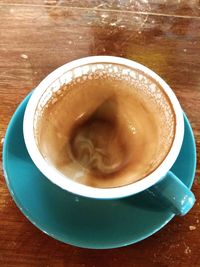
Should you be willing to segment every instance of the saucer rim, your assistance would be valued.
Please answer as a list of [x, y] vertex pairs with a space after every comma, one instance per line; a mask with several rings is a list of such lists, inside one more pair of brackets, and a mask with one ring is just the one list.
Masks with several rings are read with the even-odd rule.
[[[18, 106], [13, 115], [8, 125], [5, 135], [2, 154], [2, 162], [3, 162], [2, 166], [3, 172], [7, 186], [8, 190], [14, 201], [16, 205], [22, 213], [34, 226], [47, 235], [65, 244], [67, 244], [82, 248], [95, 249], [109, 249], [118, 248], [126, 246], [137, 243], [151, 236], [159, 231], [172, 220], [175, 216], [172, 212], [166, 220], [165, 219], [162, 224], [160, 224], [158, 228], [143, 235], [139, 238], [135, 238], [135, 239], [128, 242], [116, 242], [116, 245], [99, 245], [101, 246], [96, 245], [88, 246], [90, 245], [81, 244], [81, 242], [78, 244], [75, 242], [69, 240], [65, 241], [65, 240], [59, 237], [55, 236], [49, 232], [48, 233], [40, 223], [36, 222], [32, 216], [31, 212], [26, 209], [23, 204], [18, 198], [12, 189], [9, 180], [9, 172], [6, 167], [7, 163], [6, 164], [7, 152], [7, 147], [9, 143], [9, 139], [10, 133], [13, 128], [13, 124], [19, 115], [19, 113], [24, 107], [24, 112], [26, 107], [30, 97], [32, 93], [29, 93], [21, 102]], [[187, 187], [191, 189], [192, 185], [194, 181], [196, 169], [196, 145], [193, 131], [189, 121], [185, 113], [183, 111], [184, 118], [184, 122], [188, 128], [188, 130], [191, 135], [190, 145], [192, 146], [193, 156], [194, 154], [193, 161], [193, 169], [190, 181]], [[64, 190], [61, 187], [60, 190]], [[178, 155], [177, 159], [180, 156]]]

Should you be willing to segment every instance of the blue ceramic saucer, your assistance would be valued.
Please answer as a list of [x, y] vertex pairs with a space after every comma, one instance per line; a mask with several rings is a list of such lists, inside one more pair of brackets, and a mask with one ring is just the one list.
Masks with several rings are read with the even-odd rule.
[[[24, 113], [29, 97], [29, 95], [18, 108], [11, 120], [5, 138], [3, 152], [3, 165], [6, 181], [10, 192], [16, 204], [27, 218], [36, 226], [45, 233], [56, 239], [66, 243], [81, 247], [101, 249], [119, 247], [138, 242], [148, 237], [159, 230], [171, 220], [174, 216], [168, 208], [160, 205], [160, 201], [156, 199], [146, 191], [133, 196], [117, 200], [89, 200], [86, 198], [74, 195], [63, 190], [53, 184], [41, 174], [34, 164], [29, 156], [24, 143], [22, 126]], [[196, 164], [196, 152], [194, 139], [191, 127], [185, 116], [185, 135], [181, 151], [177, 160], [171, 170], [190, 188], [193, 182]]]

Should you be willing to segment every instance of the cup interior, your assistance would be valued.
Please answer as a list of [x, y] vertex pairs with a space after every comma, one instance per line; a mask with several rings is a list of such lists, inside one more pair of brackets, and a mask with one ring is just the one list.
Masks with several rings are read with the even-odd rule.
[[81, 183], [100, 188], [123, 186], [137, 181], [154, 171], [162, 162], [169, 152], [173, 142], [176, 124], [174, 111], [169, 98], [159, 84], [144, 72], [124, 65], [102, 62], [100, 63], [83, 65], [66, 72], [46, 88], [38, 103], [34, 118], [34, 133], [37, 146], [45, 160], [51, 164], [67, 177]]

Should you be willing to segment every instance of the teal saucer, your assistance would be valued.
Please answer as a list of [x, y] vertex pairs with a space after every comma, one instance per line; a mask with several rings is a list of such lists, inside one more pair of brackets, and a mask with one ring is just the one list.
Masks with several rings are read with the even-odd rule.
[[[56, 239], [66, 243], [81, 247], [88, 248], [102, 249], [119, 247], [138, 242], [148, 237], [159, 230], [169, 222], [174, 216], [167, 207], [161, 206], [159, 199], [155, 199], [152, 195], [145, 191], [131, 197], [117, 200], [93, 200], [71, 194], [61, 189], [46, 179], [36, 167], [29, 156], [24, 143], [22, 127], [24, 111], [30, 96], [28, 96], [20, 105], [11, 120], [5, 138], [3, 153], [3, 167], [6, 180], [9, 190], [16, 204], [27, 218], [37, 227], [45, 233]], [[185, 133], [184, 140], [180, 154], [172, 169], [173, 172], [190, 188], [193, 182], [196, 164], [196, 152], [194, 139], [191, 127], [185, 116]]]

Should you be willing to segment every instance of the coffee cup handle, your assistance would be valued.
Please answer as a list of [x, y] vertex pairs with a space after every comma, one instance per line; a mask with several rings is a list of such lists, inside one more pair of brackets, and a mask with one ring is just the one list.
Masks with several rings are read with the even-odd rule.
[[193, 206], [195, 202], [195, 197], [193, 193], [190, 190], [175, 174], [170, 171], [169, 171], [163, 179], [159, 182], [147, 190], [153, 195], [153, 196], [158, 197], [171, 209], [174, 214], [182, 216], [186, 214]]

